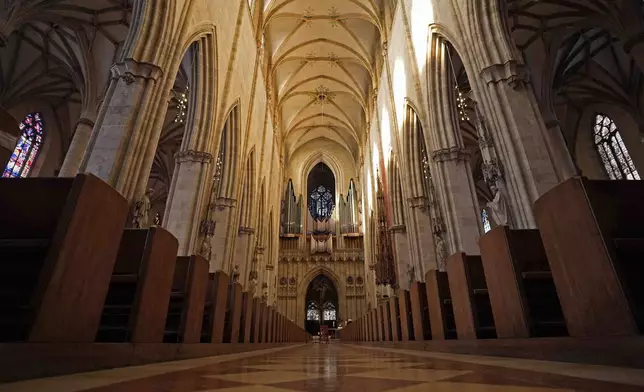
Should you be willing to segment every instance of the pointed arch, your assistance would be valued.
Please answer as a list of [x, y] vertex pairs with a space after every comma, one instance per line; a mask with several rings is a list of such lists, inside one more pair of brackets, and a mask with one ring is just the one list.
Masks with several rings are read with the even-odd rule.
[[244, 176], [242, 188], [240, 215], [239, 226], [250, 228], [252, 224], [252, 215], [254, 203], [256, 199], [256, 184], [255, 149], [253, 148], [249, 154], [244, 169]]
[[241, 126], [240, 121], [240, 104], [238, 99], [231, 107], [227, 113], [220, 142], [219, 155], [221, 158], [221, 176], [218, 195], [221, 198], [234, 199], [236, 195], [236, 187], [240, 155], [239, 151]]

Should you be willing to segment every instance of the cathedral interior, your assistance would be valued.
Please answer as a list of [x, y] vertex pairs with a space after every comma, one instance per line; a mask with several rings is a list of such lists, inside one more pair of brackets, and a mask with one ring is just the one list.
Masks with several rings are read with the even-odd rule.
[[644, 187], [638, 170], [644, 170], [644, 0], [4, 0], [0, 7], [0, 192], [0, 390], [7, 391], [210, 391], [235, 392], [338, 391], [360, 388], [381, 391], [644, 391]]

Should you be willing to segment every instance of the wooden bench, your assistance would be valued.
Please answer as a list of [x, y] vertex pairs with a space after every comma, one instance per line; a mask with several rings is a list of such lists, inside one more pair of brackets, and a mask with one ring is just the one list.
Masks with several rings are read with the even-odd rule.
[[458, 339], [476, 339], [495, 338], [496, 334], [493, 314], [481, 258], [480, 256], [470, 256], [463, 253], [458, 253], [449, 257], [446, 262], [451, 297], [457, 331]]
[[411, 301], [410, 292], [406, 290], [400, 290], [398, 296], [398, 307], [400, 318], [400, 340], [405, 341], [414, 340], [414, 327], [413, 322]]
[[187, 257], [178, 257], [175, 269], [169, 303], [164, 336], [164, 343], [198, 343], [200, 339], [204, 307], [208, 281], [208, 261], [200, 256], [194, 255]]
[[208, 286], [204, 308], [201, 338], [201, 343], [223, 343], [225, 323], [226, 319], [226, 312], [228, 305], [228, 291], [230, 283], [229, 277], [221, 271], [209, 274]]
[[127, 218], [128, 202], [111, 187], [92, 175], [83, 174], [73, 178], [54, 178], [0, 179], [0, 204], [3, 208], [0, 220], [0, 341], [65, 342], [92, 342], [95, 335], [119, 246], [120, 237]]
[[453, 339], [457, 339], [457, 332], [454, 312], [447, 273], [435, 270], [429, 270], [425, 277], [427, 306], [432, 339], [436, 340]]
[[542, 196], [535, 204], [535, 215], [548, 259], [570, 335], [574, 337], [593, 337], [640, 334], [644, 332], [644, 286], [640, 283], [644, 272], [644, 211], [641, 205], [644, 198], [644, 183], [640, 181], [592, 181], [585, 178], [572, 178], [560, 184]]
[[252, 330], [253, 322], [253, 300], [252, 295], [248, 292], [242, 292], [242, 315], [240, 323], [239, 343], [251, 343]]
[[115, 266], [113, 271], [103, 309], [100, 326], [96, 335], [96, 341], [104, 342], [161, 343], [163, 339], [177, 256], [178, 240], [166, 230], [159, 227], [153, 227], [149, 229], [126, 229], [123, 234]]
[[391, 341], [402, 341], [401, 321], [401, 317], [399, 304], [398, 297], [394, 296], [388, 300], [388, 311], [390, 315], [391, 321]]
[[411, 282], [409, 295], [414, 335], [409, 339], [419, 341], [432, 339], [427, 298], [426, 284], [423, 282]]
[[231, 283], [229, 286], [228, 305], [227, 310], [227, 320], [224, 331], [224, 343], [237, 343], [239, 340], [241, 323], [242, 303], [242, 286], [238, 283]]
[[511, 230], [503, 225], [494, 229], [482, 236], [479, 242], [498, 337], [503, 338], [547, 337], [567, 335], [567, 329], [548, 262], [538, 230]]

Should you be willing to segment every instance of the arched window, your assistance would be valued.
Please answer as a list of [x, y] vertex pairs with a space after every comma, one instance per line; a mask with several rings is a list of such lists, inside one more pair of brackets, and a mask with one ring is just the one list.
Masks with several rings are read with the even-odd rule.
[[597, 114], [594, 128], [595, 144], [608, 175], [613, 180], [625, 179], [632, 180], [639, 180], [640, 177], [628, 152], [617, 127], [613, 120], [605, 114]]
[[315, 302], [311, 301], [308, 306], [307, 309], [307, 321], [319, 321], [320, 319], [319, 309], [317, 304]]
[[491, 230], [491, 224], [489, 219], [488, 214], [486, 209], [483, 209], [481, 213], [482, 222], [485, 234]]
[[21, 135], [13, 152], [4, 170], [2, 177], [9, 178], [22, 178], [27, 177], [37, 157], [38, 153], [43, 141], [44, 129], [41, 113], [30, 113], [20, 124]]
[[310, 203], [309, 208], [313, 219], [320, 221], [324, 221], [328, 220], [331, 216], [334, 206], [333, 194], [324, 186], [320, 185], [311, 193], [310, 198]]
[[324, 321], [335, 321], [336, 319], [336, 310], [334, 305], [330, 302], [326, 302], [324, 305], [323, 310], [323, 317]]

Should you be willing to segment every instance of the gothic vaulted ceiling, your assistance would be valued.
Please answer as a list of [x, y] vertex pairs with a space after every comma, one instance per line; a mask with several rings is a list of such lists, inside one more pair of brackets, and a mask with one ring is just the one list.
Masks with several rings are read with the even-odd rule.
[[369, 95], [375, 80], [375, 58], [380, 55], [382, 0], [264, 0], [263, 42], [270, 59], [267, 81], [275, 95], [277, 116], [286, 143], [287, 153], [291, 154], [304, 144], [322, 139], [332, 140], [350, 152], [356, 161], [368, 118]]

